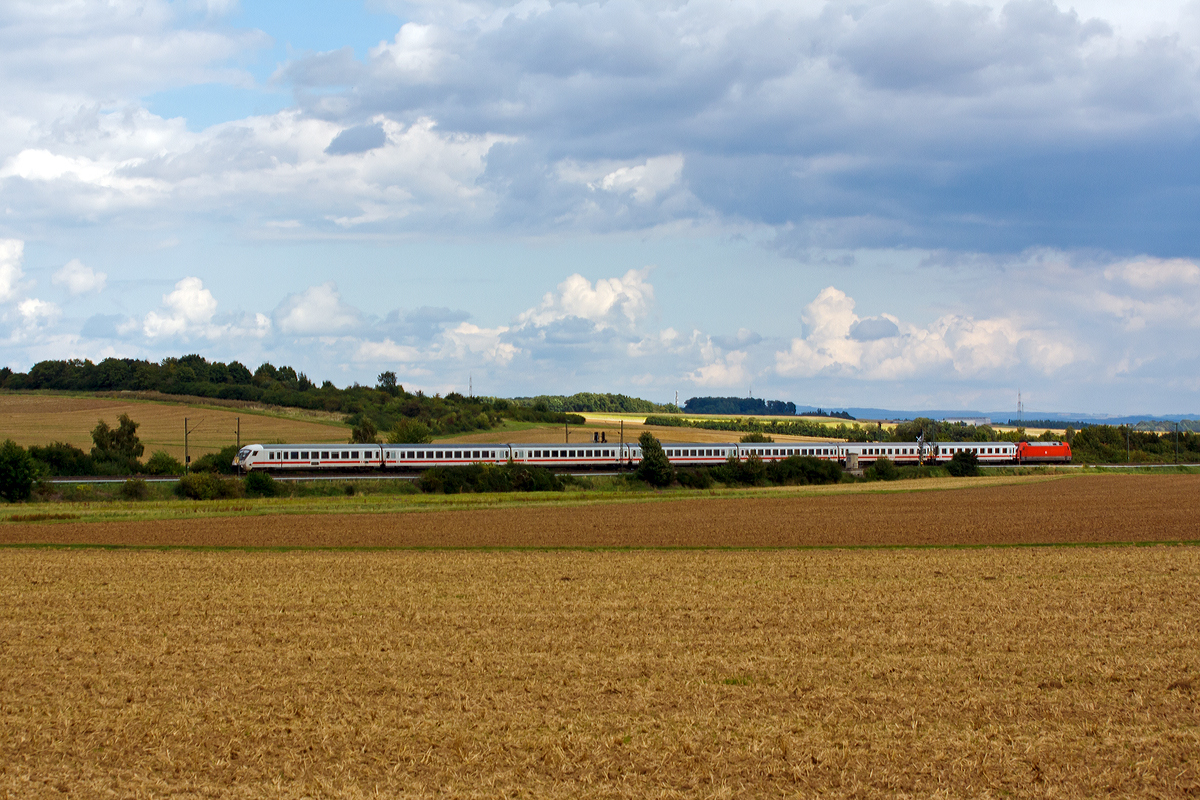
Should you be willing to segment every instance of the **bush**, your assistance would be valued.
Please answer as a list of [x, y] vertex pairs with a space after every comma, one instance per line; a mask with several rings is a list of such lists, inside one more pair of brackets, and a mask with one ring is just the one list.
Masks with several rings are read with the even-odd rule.
[[900, 478], [900, 474], [898, 469], [893, 461], [885, 457], [881, 457], [870, 467], [865, 470], [863, 477], [867, 480], [877, 480], [892, 481]]
[[544, 468], [511, 463], [504, 465], [473, 464], [464, 466], [438, 467], [424, 471], [417, 482], [418, 488], [424, 493], [501, 492], [562, 491], [565, 487], [564, 481], [558, 476]]
[[180, 475], [185, 472], [184, 465], [177, 459], [162, 450], [158, 450], [153, 453], [141, 470], [145, 474], [154, 476], [169, 475]]
[[182, 476], [175, 488], [175, 492], [178, 496], [190, 499], [201, 500], [225, 499], [238, 497], [240, 493], [240, 484], [236, 481], [225, 479], [213, 473], [203, 472]]
[[954, 454], [952, 458], [945, 466], [946, 470], [954, 477], [979, 476], [980, 472], [976, 452], [970, 450], [962, 450]]
[[33, 486], [38, 477], [38, 466], [36, 461], [22, 448], [9, 438], [0, 447], [0, 497], [9, 502], [28, 501], [32, 495]]
[[145, 480], [138, 478], [129, 478], [121, 487], [119, 491], [119, 496], [125, 500], [143, 500], [147, 498], [149, 493], [149, 488]]
[[418, 420], [404, 418], [400, 420], [389, 433], [387, 442], [393, 444], [422, 443], [432, 443], [432, 433], [428, 426]]
[[45, 446], [32, 445], [28, 450], [29, 455], [45, 467], [45, 474], [52, 476], [86, 476], [94, 474], [94, 465], [92, 457], [80, 448], [61, 442], [54, 442]]
[[639, 478], [652, 486], [660, 487], [669, 486], [675, 479], [675, 470], [658, 440], [648, 431], [642, 433], [638, 440], [641, 448], [641, 460], [637, 470], [637, 474]]
[[768, 464], [766, 469], [767, 479], [772, 483], [778, 485], [799, 485], [839, 483], [842, 479], [843, 472], [837, 463], [809, 456], [793, 456]]
[[744, 461], [732, 453], [723, 465], [711, 468], [711, 473], [714, 478], [729, 486], [744, 485], [761, 486], [767, 483], [766, 465], [757, 454], [750, 453]]
[[708, 489], [713, 485], [714, 481], [712, 476], [709, 470], [704, 468], [696, 468], [694, 469], [683, 469], [677, 470], [676, 478], [681, 486], [689, 488], [700, 489]]
[[273, 497], [279, 494], [279, 484], [270, 474], [260, 471], [250, 471], [243, 483], [243, 488], [247, 497]]
[[236, 474], [237, 468], [232, 464], [238, 453], [238, 445], [230, 445], [215, 453], [208, 453], [193, 461], [190, 467], [190, 472], [206, 472], [218, 474]]
[[743, 443], [771, 443], [774, 441], [772, 437], [756, 431], [755, 432], [747, 433], [738, 440]]

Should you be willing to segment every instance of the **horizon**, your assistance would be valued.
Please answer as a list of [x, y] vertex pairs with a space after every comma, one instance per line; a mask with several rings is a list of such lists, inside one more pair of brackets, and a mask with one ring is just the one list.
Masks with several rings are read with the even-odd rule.
[[0, 11], [0, 63], [7, 91], [0, 127], [0, 360], [20, 372], [46, 359], [161, 358], [201, 348], [210, 360], [284, 364], [345, 386], [392, 370], [413, 391], [505, 396], [603, 391], [650, 399], [692, 396], [822, 397], [821, 408], [997, 409], [1017, 405], [1092, 411], [1025, 413], [1166, 417], [1200, 405], [1200, 177], [1194, 153], [1200, 138], [1200, 7], [1188, 2], [870, 0], [851, 8], [832, 2], [519, 3], [398, 0], [131, 0], [77, 4], [53, 0]]

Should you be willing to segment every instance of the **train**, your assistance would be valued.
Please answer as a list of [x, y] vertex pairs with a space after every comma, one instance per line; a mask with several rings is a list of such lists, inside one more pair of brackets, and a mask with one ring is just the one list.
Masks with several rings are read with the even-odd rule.
[[[622, 443], [394, 444], [253, 444], [240, 448], [232, 464], [242, 471], [364, 471], [377, 470], [416, 471], [435, 467], [509, 463], [534, 465], [554, 469], [614, 469], [638, 467], [642, 457], [641, 447], [634, 442]], [[1070, 445], [1065, 442], [897, 442], [859, 443], [829, 441], [761, 443], [661, 442], [669, 462], [678, 467], [715, 466], [731, 458], [744, 460], [754, 456], [769, 462], [795, 456], [808, 457], [835, 462], [847, 469], [866, 468], [885, 457], [898, 465], [945, 464], [959, 451], [974, 452], [981, 466], [1069, 463], [1071, 459]]]

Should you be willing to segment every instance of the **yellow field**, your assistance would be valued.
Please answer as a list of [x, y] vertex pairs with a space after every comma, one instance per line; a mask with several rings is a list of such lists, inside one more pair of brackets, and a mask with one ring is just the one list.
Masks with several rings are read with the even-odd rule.
[[92, 447], [90, 432], [101, 418], [115, 428], [119, 414], [126, 413], [139, 424], [138, 435], [145, 448], [144, 458], [161, 449], [182, 460], [184, 453], [184, 418], [190, 421], [189, 451], [193, 458], [236, 443], [237, 420], [241, 418], [241, 443], [286, 441], [309, 442], [343, 442], [348, 440], [350, 428], [323, 420], [276, 416], [233, 409], [188, 406], [180, 403], [111, 398], [0, 393], [0, 440], [10, 438], [23, 446], [61, 441], [88, 450]]
[[[621, 440], [622, 420], [612, 415], [599, 415], [585, 414], [586, 424], [579, 426], [570, 426], [569, 433], [563, 425], [540, 425], [519, 430], [494, 431], [450, 437], [445, 441], [490, 443], [525, 442], [563, 442], [569, 437], [569, 443], [592, 443], [594, 432], [604, 432], [609, 444], [617, 444]], [[662, 442], [736, 442], [745, 434], [741, 432], [670, 427], [646, 426], [642, 417], [624, 419], [623, 429], [625, 443], [636, 442], [642, 432], [649, 431]], [[774, 441], [825, 441], [819, 437], [773, 435]]]
[[847, 796], [979, 797], [1189, 796], [1199, 791], [1200, 550], [1193, 546], [945, 550], [529, 552], [442, 551], [330, 552], [0, 550], [0, 797], [652, 797]]

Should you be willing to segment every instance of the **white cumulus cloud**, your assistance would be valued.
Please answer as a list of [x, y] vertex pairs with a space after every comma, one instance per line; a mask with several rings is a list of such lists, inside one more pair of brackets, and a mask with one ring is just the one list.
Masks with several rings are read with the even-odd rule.
[[359, 326], [362, 321], [360, 312], [343, 301], [334, 281], [309, 288], [300, 294], [289, 295], [277, 308], [274, 316], [279, 330], [284, 333], [305, 336], [317, 336], [341, 333]]
[[193, 332], [208, 333], [217, 308], [217, 301], [209, 290], [205, 289], [201, 280], [196, 277], [187, 277], [176, 283], [174, 291], [163, 296], [164, 313], [153, 311], [147, 314], [142, 325], [144, 334], [151, 338], [177, 336]]
[[648, 282], [649, 267], [641, 270], [629, 270], [620, 278], [598, 279], [594, 285], [580, 274], [573, 274], [559, 285], [556, 292], [545, 293], [541, 305], [523, 312], [518, 318], [518, 324], [542, 327], [573, 317], [593, 322], [599, 329], [621, 323], [630, 324], [644, 317], [654, 300], [653, 286]]
[[95, 271], [85, 265], [78, 259], [73, 259], [52, 275], [51, 281], [55, 285], [64, 287], [72, 295], [79, 295], [94, 292], [100, 292], [105, 288], [107, 277], [106, 273]]
[[896, 322], [896, 317], [884, 316], [896, 333], [862, 341], [855, 336], [862, 321], [854, 311], [855, 300], [833, 286], [825, 288], [803, 311], [804, 336], [792, 339], [789, 349], [776, 353], [776, 372], [782, 376], [811, 377], [819, 374], [848, 376], [870, 380], [902, 380], [949, 369], [960, 376], [978, 376], [999, 373], [1023, 364], [1049, 375], [1078, 359], [1074, 348], [1055, 333], [1027, 326], [1014, 318], [975, 318], [963, 315], [945, 315], [926, 327]]

